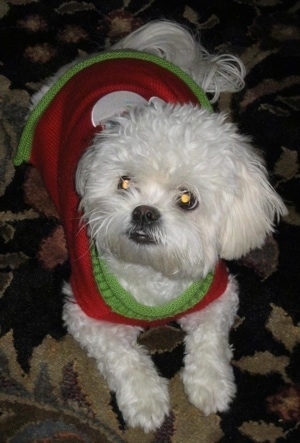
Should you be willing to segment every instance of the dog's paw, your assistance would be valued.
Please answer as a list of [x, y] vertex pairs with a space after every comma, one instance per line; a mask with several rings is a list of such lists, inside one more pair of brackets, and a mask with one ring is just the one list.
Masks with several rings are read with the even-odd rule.
[[199, 409], [206, 415], [213, 413], [227, 411], [231, 402], [235, 395], [236, 389], [232, 367], [229, 364], [225, 365], [220, 364], [220, 368], [206, 368], [206, 370], [194, 367], [194, 368], [188, 367], [183, 370], [182, 375], [185, 391], [191, 403]]
[[141, 427], [146, 432], [154, 431], [161, 426], [165, 418], [169, 412], [169, 397], [167, 384], [167, 380], [153, 374], [149, 377], [145, 374], [139, 374], [138, 378], [134, 376], [130, 382], [125, 381], [123, 386], [116, 392], [117, 402], [125, 420], [130, 427]]

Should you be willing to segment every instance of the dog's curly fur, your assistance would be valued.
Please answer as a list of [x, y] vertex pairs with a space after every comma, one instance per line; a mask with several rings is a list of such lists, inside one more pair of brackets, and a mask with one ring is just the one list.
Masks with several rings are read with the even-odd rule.
[[[95, 139], [82, 158], [77, 170], [76, 184], [90, 237], [94, 240], [99, 254], [106, 259], [109, 270], [115, 274], [121, 284], [141, 304], [152, 306], [161, 305], [179, 296], [192, 282], [206, 277], [215, 267], [220, 258], [235, 259], [262, 245], [267, 234], [273, 231], [273, 220], [285, 213], [284, 205], [269, 183], [264, 165], [247, 137], [240, 135], [235, 125], [227, 122], [225, 115], [213, 113], [191, 104], [169, 104], [153, 99], [149, 104], [131, 108], [124, 114], [110, 117], [110, 123]], [[66, 283], [64, 291], [67, 295], [64, 310], [64, 320], [70, 332], [96, 361], [111, 390], [115, 392], [119, 406], [129, 426], [140, 426], [147, 432], [160, 426], [169, 411], [169, 397], [166, 379], [159, 376], [147, 352], [136, 342], [141, 329], [137, 327], [98, 321], [86, 316], [72, 298], [72, 288]], [[186, 352], [182, 377], [186, 393], [192, 403], [206, 414], [227, 410], [236, 390], [231, 363], [232, 351], [228, 341], [228, 334], [238, 307], [238, 292], [236, 280], [231, 275], [226, 290], [219, 299], [201, 311], [182, 317], [179, 322], [186, 335]], [[170, 60], [188, 73], [215, 101], [223, 90], [235, 91], [243, 87], [244, 67], [238, 59], [230, 55], [211, 56], [188, 32], [176, 24], [158, 21], [145, 26], [118, 43], [114, 49], [128, 48], [151, 53]], [[49, 87], [47, 84], [33, 99], [37, 103]], [[182, 205], [182, 194], [189, 196], [189, 205]], [[124, 179], [127, 184], [122, 188], [117, 184]]]

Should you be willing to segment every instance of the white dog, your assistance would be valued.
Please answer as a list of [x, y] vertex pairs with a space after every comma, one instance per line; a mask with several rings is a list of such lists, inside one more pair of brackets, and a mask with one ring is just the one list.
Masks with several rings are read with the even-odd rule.
[[[109, 51], [77, 62], [60, 71], [34, 98], [34, 108], [23, 134], [16, 163], [28, 160], [38, 167], [61, 216], [66, 234], [72, 268], [71, 282], [63, 288], [67, 296], [64, 308], [64, 320], [70, 332], [96, 361], [111, 390], [115, 392], [119, 407], [130, 426], [140, 426], [147, 432], [160, 426], [170, 409], [167, 380], [159, 376], [151, 359], [144, 348], [136, 343], [142, 328], [165, 323], [175, 318], [186, 333], [185, 345], [186, 349], [182, 378], [188, 399], [206, 414], [227, 410], [236, 390], [231, 365], [232, 350], [228, 342], [228, 334], [238, 307], [237, 282], [228, 274], [222, 259], [237, 259], [252, 249], [262, 245], [267, 234], [273, 231], [273, 220], [285, 213], [285, 206], [268, 182], [266, 171], [261, 160], [245, 136], [240, 135], [234, 125], [227, 122], [224, 115], [213, 113], [205, 93], [211, 93], [214, 102], [223, 90], [234, 91], [243, 87], [244, 67], [234, 56], [211, 56], [188, 32], [175, 23], [158, 21], [148, 24], [127, 37]], [[75, 171], [77, 194], [74, 188]]]

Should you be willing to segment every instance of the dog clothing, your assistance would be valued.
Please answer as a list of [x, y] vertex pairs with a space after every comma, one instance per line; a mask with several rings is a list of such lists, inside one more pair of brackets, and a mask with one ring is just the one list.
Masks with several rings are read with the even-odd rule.
[[168, 62], [152, 55], [131, 51], [105, 52], [82, 61], [73, 66], [56, 81], [33, 110], [23, 131], [15, 161], [16, 166], [25, 161], [31, 163], [40, 171], [47, 190], [55, 205], [64, 228], [71, 265], [71, 273], [70, 282], [76, 301], [87, 315], [93, 318], [105, 321], [145, 327], [153, 326], [167, 323], [187, 314], [203, 308], [223, 294], [228, 284], [228, 277], [225, 264], [220, 260], [215, 270], [204, 279], [193, 283], [182, 295], [164, 305], [152, 307], [141, 305], [120, 285], [115, 277], [107, 270], [105, 262], [99, 257], [87, 234], [86, 228], [81, 222], [82, 215], [79, 210], [79, 198], [75, 189], [74, 178], [78, 162], [96, 134], [102, 130], [101, 117], [106, 117], [117, 109], [108, 110], [110, 103], [114, 103], [113, 108], [118, 106], [118, 95], [127, 107], [126, 99], [148, 101], [155, 97], [171, 103], [191, 103], [211, 110], [210, 104], [204, 93], [190, 77], [179, 68]]

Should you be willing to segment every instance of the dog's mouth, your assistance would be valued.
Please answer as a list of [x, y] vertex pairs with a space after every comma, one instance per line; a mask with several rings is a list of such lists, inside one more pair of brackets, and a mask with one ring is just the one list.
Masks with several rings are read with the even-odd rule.
[[156, 241], [151, 234], [144, 232], [146, 231], [140, 230], [136, 230], [128, 232], [128, 238], [138, 244], [148, 245], [152, 244], [156, 244]]

